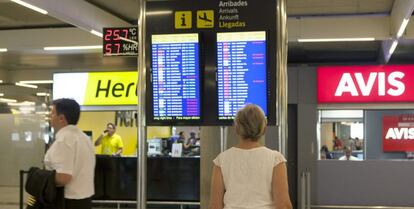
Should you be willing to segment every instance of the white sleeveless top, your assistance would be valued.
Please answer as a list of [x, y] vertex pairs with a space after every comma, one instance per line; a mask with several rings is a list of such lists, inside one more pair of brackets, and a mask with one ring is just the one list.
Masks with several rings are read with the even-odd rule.
[[281, 162], [286, 162], [286, 160], [282, 154], [277, 151], [271, 150], [265, 147], [259, 147], [246, 150], [234, 147], [233, 147], [218, 155], [213, 161], [215, 165], [220, 167], [222, 172], [225, 187], [224, 200], [224, 209], [274, 209], [272, 194], [272, 180], [273, 168]]

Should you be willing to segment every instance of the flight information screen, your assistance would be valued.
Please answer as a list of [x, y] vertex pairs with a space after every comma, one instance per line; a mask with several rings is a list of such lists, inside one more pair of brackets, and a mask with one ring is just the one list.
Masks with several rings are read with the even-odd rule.
[[217, 74], [219, 119], [224, 120], [233, 119], [240, 108], [249, 103], [259, 105], [262, 109], [267, 117], [267, 107], [266, 50], [266, 33], [263, 31], [256, 31], [254, 32], [235, 32], [217, 33]]
[[152, 92], [153, 114], [154, 120], [162, 121], [163, 120], [200, 120], [200, 81], [199, 58], [199, 38], [197, 33], [191, 34], [174, 34], [152, 35], [151, 43], [152, 51], [152, 69], [151, 73], [152, 79]]

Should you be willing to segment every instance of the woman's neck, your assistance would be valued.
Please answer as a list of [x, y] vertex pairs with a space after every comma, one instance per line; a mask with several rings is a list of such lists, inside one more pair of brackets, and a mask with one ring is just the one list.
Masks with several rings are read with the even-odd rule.
[[249, 149], [259, 147], [263, 146], [257, 141], [252, 141], [249, 139], [241, 139], [239, 143], [236, 147], [238, 148], [245, 149]]

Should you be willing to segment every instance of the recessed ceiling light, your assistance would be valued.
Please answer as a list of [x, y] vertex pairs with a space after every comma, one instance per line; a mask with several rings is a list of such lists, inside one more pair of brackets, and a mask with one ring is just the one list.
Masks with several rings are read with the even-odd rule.
[[165, 10], [167, 11], [153, 11], [147, 12], [144, 14], [148, 16], [163, 15], [168, 15], [173, 13], [173, 11], [169, 10]]
[[50, 112], [46, 111], [36, 111], [35, 114], [39, 114], [46, 115], [50, 114]]
[[26, 84], [17, 82], [15, 84], [18, 86], [30, 88], [34, 88], [36, 89], [39, 87], [35, 85]]
[[98, 49], [102, 49], [102, 45], [92, 45], [90, 46], [60, 46], [48, 47], [44, 47], [44, 50], [48, 51], [51, 50], [83, 50]]
[[39, 92], [35, 94], [38, 96], [48, 96], [51, 94], [44, 92]]
[[0, 98], [0, 102], [10, 103], [11, 102], [17, 102], [17, 100], [13, 99], [4, 98]]
[[16, 3], [26, 7], [33, 10], [43, 14], [46, 14], [49, 13], [45, 10], [38, 7], [25, 2], [20, 0], [10, 0]]
[[35, 104], [35, 102], [23, 101], [25, 102], [16, 103], [18, 102], [9, 102], [8, 105], [11, 106], [34, 106]]
[[404, 20], [403, 20], [397, 33], [397, 38], [400, 38], [405, 30], [407, 25], [409, 21], [409, 20], [408, 18], [404, 18]]
[[7, 52], [8, 51], [7, 48], [0, 48], [0, 52]]
[[395, 50], [397, 46], [398, 42], [399, 41], [395, 40], [392, 42], [392, 44], [389, 50], [389, 54], [392, 55]]
[[371, 38], [370, 37], [366, 38], [330, 38], [312, 39], [298, 39], [298, 42], [338, 42], [361, 41], [375, 41], [375, 38]]
[[103, 34], [100, 32], [93, 30], [90, 31], [90, 32], [95, 35], [101, 37], [103, 37]]
[[24, 81], [19, 81], [19, 83], [26, 84], [52, 84], [53, 82], [53, 80], [22, 80]]

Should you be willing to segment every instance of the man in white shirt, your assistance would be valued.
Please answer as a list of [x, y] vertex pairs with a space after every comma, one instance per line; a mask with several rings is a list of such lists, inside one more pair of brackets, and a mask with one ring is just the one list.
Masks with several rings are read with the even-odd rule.
[[344, 156], [340, 157], [339, 160], [343, 160], [346, 161], [344, 160], [356, 161], [360, 161], [360, 159], [356, 157], [352, 156], [352, 149], [348, 147], [347, 146], [344, 150]]
[[51, 124], [56, 134], [55, 140], [46, 153], [44, 160], [46, 168], [50, 170], [56, 170], [55, 182], [59, 186], [64, 186], [65, 209], [92, 209], [91, 197], [94, 193], [94, 180], [95, 158], [94, 148], [91, 141], [76, 125], [80, 116], [80, 106], [75, 100], [69, 99], [54, 100], [50, 116]]

